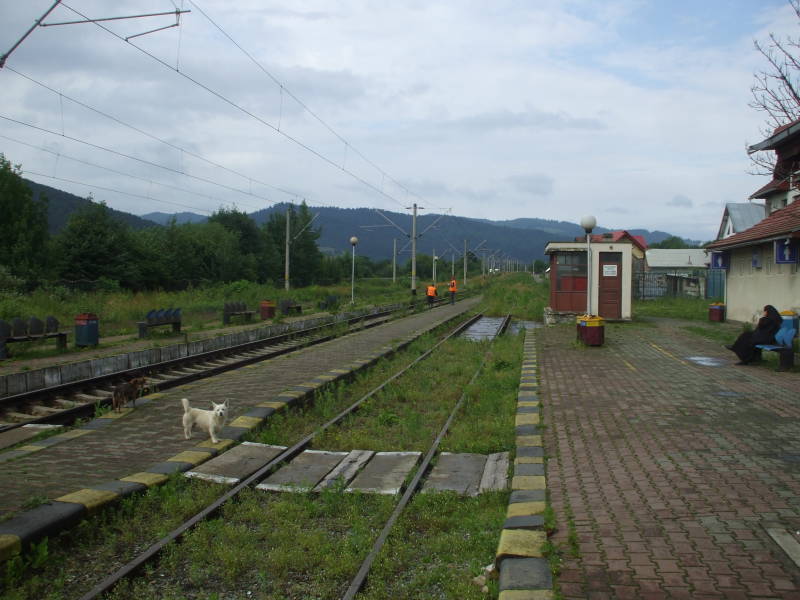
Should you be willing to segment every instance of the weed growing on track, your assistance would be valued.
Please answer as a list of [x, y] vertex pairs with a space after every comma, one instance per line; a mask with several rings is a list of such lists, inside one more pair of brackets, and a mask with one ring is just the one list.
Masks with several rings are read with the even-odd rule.
[[549, 302], [549, 285], [547, 281], [538, 283], [533, 281], [530, 274], [520, 273], [512, 273], [493, 279], [483, 292], [484, 300], [482, 304], [482, 309], [486, 315], [498, 316], [512, 313], [517, 319], [542, 321], [544, 308]]
[[[495, 341], [481, 373], [476, 381], [467, 391], [467, 397], [461, 411], [452, 424], [448, 434], [442, 442], [440, 450], [448, 452], [488, 454], [497, 452], [508, 451], [515, 447], [514, 419], [520, 374], [522, 350], [522, 336], [506, 335]], [[483, 351], [487, 348], [481, 344]]]
[[454, 339], [441, 347], [430, 357], [369, 400], [356, 414], [349, 417], [339, 427], [328, 430], [315, 441], [315, 448], [327, 450], [351, 450], [355, 448], [379, 451], [426, 451], [450, 413], [486, 350], [486, 346], [462, 339]]
[[117, 506], [83, 521], [75, 528], [51, 539], [40, 542], [33, 551], [7, 561], [0, 572], [0, 596], [5, 600], [71, 600], [85, 593], [96, 583], [219, 496], [223, 488], [206, 482], [191, 481], [181, 476], [175, 476], [163, 485], [152, 488], [142, 495], [122, 500]]
[[[509, 496], [507, 492], [491, 492], [472, 498], [465, 498], [452, 493], [429, 493], [417, 495], [395, 525], [386, 545], [376, 561], [366, 585], [359, 597], [365, 600], [383, 600], [387, 598], [397, 598], [427, 600], [434, 598], [480, 599], [488, 597], [472, 581], [494, 558], [500, 531], [505, 518]], [[497, 597], [497, 582], [490, 581], [490, 597]]]
[[247, 490], [238, 501], [223, 507], [221, 518], [201, 523], [187, 535], [181, 544], [169, 547], [159, 565], [143, 577], [120, 584], [110, 596], [109, 600], [152, 598], [188, 599], [227, 598], [335, 599], [340, 598], [391, 511], [395, 500], [391, 497], [345, 493], [340, 488], [327, 490], [320, 494], [302, 493], [270, 493], [254, 490]]

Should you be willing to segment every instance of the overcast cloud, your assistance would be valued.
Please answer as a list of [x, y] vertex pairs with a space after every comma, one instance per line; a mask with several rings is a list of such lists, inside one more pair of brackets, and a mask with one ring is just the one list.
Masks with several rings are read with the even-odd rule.
[[[281, 3], [268, 1], [176, 0], [69, 0], [68, 6], [93, 18], [187, 9], [179, 27], [131, 39], [161, 63], [93, 24], [37, 28], [0, 69], [0, 151], [35, 181], [108, 202], [109, 206], [134, 213], [192, 211], [207, 214], [224, 205], [251, 211], [299, 196], [314, 204], [399, 210], [416, 200], [434, 212], [450, 207], [455, 215], [494, 219], [533, 217], [574, 221], [591, 212], [603, 227], [657, 229], [704, 241], [715, 237], [725, 202], [742, 202], [766, 180], [749, 175], [745, 145], [761, 140], [762, 117], [747, 106], [753, 71], [762, 66], [751, 42], [770, 33], [795, 33], [797, 25], [785, 0], [738, 1], [558, 0], [477, 2], [412, 0], [387, 4], [354, 0]], [[52, 0], [0, 1], [0, 52], [5, 52], [50, 5]], [[122, 38], [169, 24], [175, 16], [104, 23]], [[257, 66], [201, 14], [205, 12], [264, 68]], [[80, 17], [60, 6], [45, 22], [73, 20]]]

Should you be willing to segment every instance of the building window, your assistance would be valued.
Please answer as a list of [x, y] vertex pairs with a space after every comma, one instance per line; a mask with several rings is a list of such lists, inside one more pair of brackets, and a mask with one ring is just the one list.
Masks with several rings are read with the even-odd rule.
[[587, 257], [585, 252], [563, 252], [556, 255], [557, 270], [556, 291], [585, 291], [587, 288]]

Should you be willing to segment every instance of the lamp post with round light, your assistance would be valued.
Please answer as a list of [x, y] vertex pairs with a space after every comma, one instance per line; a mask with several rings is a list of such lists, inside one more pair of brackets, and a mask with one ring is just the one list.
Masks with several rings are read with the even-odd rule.
[[590, 214], [581, 218], [580, 224], [586, 233], [587, 253], [587, 316], [591, 315], [592, 278], [591, 276], [592, 270], [592, 263], [590, 238], [591, 232], [596, 225], [596, 218]]
[[354, 304], [354, 287], [355, 265], [355, 248], [358, 242], [358, 238], [356, 236], [352, 236], [349, 241], [352, 247], [352, 255], [351, 278], [351, 304]]

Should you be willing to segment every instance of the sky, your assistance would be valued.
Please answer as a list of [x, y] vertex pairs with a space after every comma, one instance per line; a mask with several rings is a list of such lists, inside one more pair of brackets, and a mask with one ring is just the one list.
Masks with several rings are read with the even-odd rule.
[[[138, 214], [189, 211], [207, 215], [222, 207], [251, 212], [278, 202], [306, 200], [307, 204], [402, 211], [415, 202], [426, 212], [490, 219], [539, 218], [576, 222], [591, 213], [604, 228], [661, 230], [702, 242], [715, 238], [726, 202], [743, 202], [769, 178], [753, 175], [745, 147], [763, 139], [764, 117], [748, 106], [754, 72], [766, 65], [752, 45], [770, 34], [796, 35], [798, 23], [786, 0], [622, 0], [368, 1], [174, 0], [67, 0], [42, 21], [46, 24], [172, 11], [172, 15], [36, 28], [12, 53], [0, 73], [0, 151], [33, 181], [106, 202], [112, 208]], [[0, 53], [6, 53], [54, 2], [50, 0], [0, 0]], [[179, 26], [137, 35], [176, 23], [175, 8], [191, 11], [180, 16]]]

